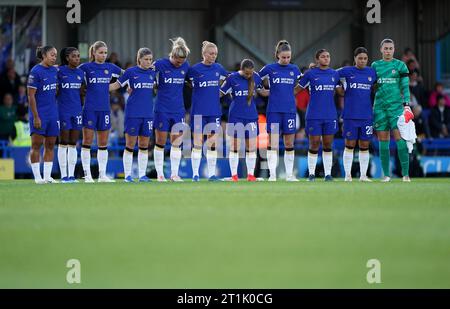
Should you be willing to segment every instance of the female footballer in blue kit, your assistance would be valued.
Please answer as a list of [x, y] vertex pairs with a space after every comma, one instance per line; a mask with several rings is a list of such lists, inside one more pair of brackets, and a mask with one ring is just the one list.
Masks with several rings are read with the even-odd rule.
[[128, 86], [132, 91], [126, 103], [125, 112], [125, 128], [126, 148], [123, 154], [123, 161], [125, 177], [125, 182], [133, 183], [134, 181], [131, 175], [134, 148], [137, 140], [139, 149], [138, 156], [138, 160], [139, 182], [148, 182], [151, 180], [146, 176], [146, 172], [148, 161], [148, 151], [149, 141], [153, 128], [153, 110], [154, 88], [156, 73], [152, 67], [153, 57], [152, 51], [148, 48], [139, 48], [137, 55], [137, 65], [126, 70], [122, 76], [113, 84], [109, 86], [110, 91], [116, 90], [122, 87]]
[[258, 135], [258, 116], [254, 97], [256, 93], [263, 96], [269, 95], [262, 88], [262, 81], [259, 75], [254, 72], [254, 64], [252, 60], [248, 59], [244, 59], [241, 63], [240, 70], [229, 75], [221, 87], [221, 95], [231, 94], [233, 98], [229, 111], [229, 122], [227, 125], [227, 134], [233, 139], [231, 145], [229, 156], [229, 161], [233, 183], [239, 181], [237, 172], [239, 160], [239, 150], [240, 140], [245, 138], [246, 148], [247, 181], [253, 182], [257, 180], [254, 175], [254, 171], [257, 157], [257, 144], [256, 140]]
[[61, 183], [68, 183], [77, 182], [74, 176], [74, 172], [77, 161], [77, 153], [76, 146], [82, 126], [82, 106], [81, 89], [85, 81], [84, 72], [78, 68], [80, 61], [80, 52], [74, 47], [67, 47], [62, 49], [60, 55], [61, 65], [58, 69], [58, 90], [57, 99], [60, 123], [61, 129], [58, 150], [58, 158], [61, 174]]
[[221, 83], [225, 80], [227, 73], [223, 66], [215, 62], [218, 54], [218, 47], [213, 43], [204, 40], [202, 47], [202, 51], [203, 61], [191, 67], [188, 72], [188, 78], [191, 82], [193, 86], [191, 116], [191, 129], [193, 132], [194, 147], [192, 151], [191, 159], [193, 172], [193, 181], [199, 181], [199, 168], [202, 156], [202, 148], [204, 136], [207, 136], [207, 151], [206, 155], [207, 161], [209, 181], [217, 181], [218, 179], [215, 174], [217, 155], [216, 147], [217, 137], [217, 133], [221, 131], [220, 122], [221, 117], [220, 90]]
[[[30, 72], [28, 79], [28, 96], [30, 107], [29, 113], [30, 125], [30, 132], [32, 143], [30, 154], [31, 167], [36, 184], [53, 183], [58, 183], [51, 177], [54, 155], [54, 148], [56, 140], [59, 134], [59, 123], [56, 99], [57, 83], [57, 70], [54, 66], [56, 62], [57, 50], [52, 46], [45, 46], [37, 48], [36, 55], [41, 62], [33, 67]], [[44, 177], [43, 180], [40, 171], [40, 148], [44, 145]]]
[[290, 64], [291, 58], [291, 46], [287, 41], [283, 40], [278, 42], [275, 52], [276, 63], [267, 65], [258, 73], [270, 89], [269, 101], [266, 112], [267, 120], [267, 128], [270, 138], [270, 145], [267, 154], [267, 159], [269, 167], [270, 175], [269, 181], [276, 181], [276, 171], [278, 155], [279, 137], [282, 133], [285, 147], [284, 159], [286, 174], [286, 180], [294, 182], [299, 180], [293, 175], [294, 158], [295, 160], [294, 144], [296, 128], [296, 104], [294, 94], [294, 89], [298, 84], [301, 75], [300, 71], [296, 65]]
[[370, 140], [373, 135], [373, 123], [372, 100], [371, 96], [373, 88], [377, 80], [377, 76], [376, 71], [372, 68], [367, 66], [368, 62], [368, 52], [364, 47], [360, 47], [355, 50], [354, 54], [355, 66], [342, 68], [338, 70], [341, 80], [343, 84], [343, 88], [338, 88], [339, 95], [345, 95], [344, 100], [343, 120], [344, 118], [343, 134], [345, 138], [345, 148], [343, 156], [343, 161], [345, 173], [345, 181], [352, 181], [351, 170], [353, 159], [353, 154], [357, 141], [359, 145], [360, 181], [368, 182], [371, 181], [367, 176], [367, 171], [370, 157], [369, 150]]
[[308, 165], [309, 173], [308, 181], [314, 181], [316, 164], [321, 141], [323, 146], [322, 157], [325, 175], [325, 181], [332, 181], [331, 171], [333, 158], [332, 147], [334, 135], [338, 131], [337, 122], [337, 113], [334, 98], [335, 90], [340, 84], [339, 73], [329, 67], [331, 60], [330, 53], [324, 49], [320, 49], [315, 56], [316, 63], [313, 68], [307, 71], [300, 81], [299, 86], [304, 89], [309, 87], [311, 96], [306, 115], [306, 132], [309, 137]]
[[160, 59], [155, 62], [155, 68], [157, 75], [157, 92], [155, 104], [154, 125], [156, 141], [154, 151], [154, 160], [159, 182], [165, 182], [166, 180], [163, 172], [164, 156], [164, 149], [169, 132], [172, 146], [170, 152], [171, 170], [171, 181], [178, 182], [184, 181], [178, 176], [178, 170], [182, 155], [181, 147], [182, 141], [182, 130], [185, 123], [185, 111], [183, 95], [183, 89], [187, 73], [189, 68], [189, 64], [186, 60], [190, 52], [183, 38], [179, 37], [172, 40], [172, 49], [168, 58]]
[[105, 62], [107, 57], [107, 46], [103, 41], [98, 41], [89, 47], [90, 62], [84, 63], [78, 67], [85, 72], [87, 89], [83, 111], [83, 141], [81, 153], [82, 164], [85, 175], [85, 183], [93, 183], [90, 167], [91, 155], [90, 151], [94, 136], [94, 132], [97, 131], [97, 140], [98, 148], [97, 157], [99, 168], [99, 175], [98, 182], [116, 182], [106, 175], [106, 170], [108, 158], [108, 152], [107, 147], [108, 143], [109, 131], [111, 127], [110, 118], [110, 106], [109, 85], [112, 77], [119, 77], [122, 73], [122, 69], [114, 64]]

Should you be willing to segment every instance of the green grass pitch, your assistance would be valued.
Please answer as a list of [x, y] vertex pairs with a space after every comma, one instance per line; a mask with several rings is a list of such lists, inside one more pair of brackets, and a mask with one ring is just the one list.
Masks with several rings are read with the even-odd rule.
[[[72, 184], [36, 185], [31, 181], [0, 181], [0, 288], [286, 288], [450, 288], [450, 179], [427, 179], [404, 183], [396, 180], [391, 183], [325, 182], [275, 183], [211, 183], [205, 182], [126, 184], [120, 181], [114, 184]], [[381, 284], [369, 284], [366, 279], [368, 259], [378, 259], [381, 264]], [[68, 259], [78, 259], [81, 264], [81, 284], [67, 284]]]

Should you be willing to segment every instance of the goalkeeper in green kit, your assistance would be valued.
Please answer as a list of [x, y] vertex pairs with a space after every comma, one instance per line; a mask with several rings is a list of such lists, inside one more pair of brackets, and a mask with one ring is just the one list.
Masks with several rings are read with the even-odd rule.
[[402, 174], [404, 182], [410, 182], [409, 173], [409, 156], [406, 141], [402, 139], [398, 129], [397, 122], [400, 116], [404, 115], [406, 123], [415, 118], [409, 106], [410, 98], [408, 69], [405, 63], [399, 60], [394, 58], [395, 46], [393, 40], [386, 39], [381, 42], [381, 51], [383, 59], [374, 62], [372, 66], [376, 71], [378, 80], [377, 84], [374, 107], [374, 122], [375, 128], [379, 142], [379, 150], [382, 167], [384, 175], [383, 182], [390, 182], [390, 152], [389, 148], [391, 131], [396, 141], [398, 154], [401, 165]]

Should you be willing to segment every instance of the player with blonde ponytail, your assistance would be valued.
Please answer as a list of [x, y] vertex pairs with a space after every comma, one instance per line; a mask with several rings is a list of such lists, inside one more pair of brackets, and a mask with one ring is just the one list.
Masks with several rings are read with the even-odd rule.
[[171, 145], [170, 157], [171, 165], [171, 175], [170, 179], [175, 182], [183, 181], [178, 174], [178, 170], [182, 155], [181, 147], [182, 141], [182, 131], [185, 121], [185, 111], [183, 95], [183, 89], [187, 72], [190, 64], [186, 61], [190, 51], [184, 39], [180, 37], [170, 40], [172, 43], [172, 49], [168, 58], [160, 59], [155, 62], [155, 67], [157, 82], [157, 95], [155, 104], [154, 125], [156, 141], [154, 151], [155, 166], [157, 171], [157, 178], [160, 183], [166, 181], [163, 171], [164, 157], [164, 149], [167, 139], [170, 133]]
[[202, 156], [202, 147], [205, 135], [207, 138], [206, 143], [207, 149], [206, 154], [208, 170], [208, 177], [210, 181], [217, 181], [218, 179], [215, 174], [217, 157], [216, 144], [217, 140], [217, 136], [221, 129], [220, 122], [221, 115], [220, 96], [220, 86], [228, 74], [221, 64], [215, 62], [217, 58], [218, 50], [217, 46], [213, 43], [205, 40], [202, 44], [202, 54], [203, 60], [190, 68], [188, 72], [188, 78], [193, 88], [191, 114], [191, 130], [193, 131], [194, 143], [191, 158], [193, 173], [193, 181], [199, 181], [199, 168]]

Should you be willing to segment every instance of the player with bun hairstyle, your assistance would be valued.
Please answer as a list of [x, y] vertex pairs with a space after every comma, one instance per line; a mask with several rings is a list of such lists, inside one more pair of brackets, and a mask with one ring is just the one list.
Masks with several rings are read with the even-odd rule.
[[157, 94], [155, 104], [154, 125], [156, 141], [154, 151], [154, 157], [157, 174], [157, 181], [162, 182], [167, 181], [164, 175], [163, 169], [164, 159], [164, 150], [167, 139], [170, 133], [171, 147], [170, 153], [171, 169], [170, 181], [179, 182], [183, 181], [178, 174], [179, 166], [182, 155], [181, 147], [182, 141], [182, 134], [181, 130], [185, 123], [185, 111], [183, 95], [183, 89], [187, 73], [189, 69], [189, 63], [186, 61], [190, 51], [184, 39], [180, 37], [171, 40], [172, 44], [172, 49], [168, 58], [159, 59], [155, 63], [155, 67], [157, 82]]

